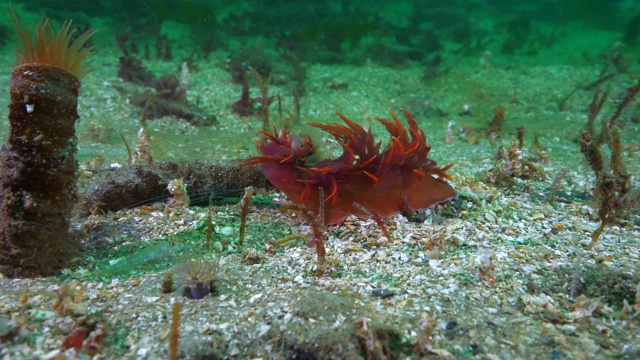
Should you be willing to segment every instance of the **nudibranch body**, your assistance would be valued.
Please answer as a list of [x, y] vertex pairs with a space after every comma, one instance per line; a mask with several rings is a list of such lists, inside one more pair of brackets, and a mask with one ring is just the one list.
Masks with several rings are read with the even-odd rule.
[[392, 120], [375, 119], [385, 126], [391, 137], [389, 145], [381, 152], [381, 142], [376, 142], [371, 132], [338, 113], [346, 125], [334, 123], [328, 125], [313, 123], [308, 124], [330, 133], [343, 149], [343, 154], [334, 159], [330, 158], [311, 164], [309, 160], [315, 153], [312, 140], [308, 135], [301, 137], [282, 130], [281, 134], [262, 132], [266, 139], [258, 141], [257, 146], [261, 155], [246, 160], [247, 164], [261, 163], [261, 168], [266, 178], [276, 187], [285, 193], [293, 203], [302, 204], [317, 216], [320, 210], [320, 194], [323, 194], [324, 220], [326, 224], [336, 224], [342, 222], [350, 215], [366, 218], [373, 216], [383, 218], [406, 211], [425, 209], [455, 197], [457, 192], [444, 179], [450, 177], [445, 173], [453, 164], [438, 169], [436, 162], [427, 157], [431, 147], [426, 144], [426, 137], [409, 112], [403, 109], [409, 125], [408, 131], [391, 110]]

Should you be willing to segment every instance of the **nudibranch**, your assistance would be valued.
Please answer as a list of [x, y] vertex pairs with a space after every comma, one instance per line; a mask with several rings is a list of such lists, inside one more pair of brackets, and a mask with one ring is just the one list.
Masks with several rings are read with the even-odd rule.
[[316, 153], [309, 135], [300, 136], [288, 133], [284, 128], [279, 134], [275, 127], [273, 133], [261, 131], [265, 139], [257, 141], [257, 149], [261, 155], [247, 159], [246, 164], [261, 164], [261, 169], [267, 179], [277, 188], [286, 194], [293, 203], [301, 204], [318, 216], [320, 209], [320, 197], [323, 193], [324, 224], [338, 224], [352, 214], [362, 218], [374, 217], [383, 218], [406, 211], [426, 209], [457, 196], [452, 186], [444, 180], [449, 177], [445, 172], [455, 164], [438, 168], [436, 162], [428, 157], [431, 148], [426, 142], [426, 137], [409, 112], [403, 109], [409, 125], [408, 131], [395, 114], [390, 109], [391, 120], [376, 118], [392, 136], [388, 146], [381, 151], [381, 142], [375, 140], [373, 134], [340, 113], [335, 112], [347, 125], [335, 123], [328, 124], [307, 123], [331, 134], [342, 148], [342, 153], [339, 157], [313, 162]]

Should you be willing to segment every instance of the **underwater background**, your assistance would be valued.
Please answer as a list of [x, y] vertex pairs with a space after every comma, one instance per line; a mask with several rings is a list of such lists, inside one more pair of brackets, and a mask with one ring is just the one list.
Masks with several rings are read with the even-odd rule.
[[[640, 357], [640, 97], [628, 96], [640, 83], [640, 2], [631, 0], [452, 1], [250, 1], [12, 0], [11, 4], [26, 27], [45, 15], [57, 29], [68, 18], [80, 32], [99, 29], [87, 46], [94, 46], [93, 71], [82, 79], [76, 124], [79, 204], [70, 229], [81, 245], [79, 258], [59, 276], [39, 279], [0, 279], [0, 358], [166, 358], [177, 348], [180, 358], [358, 359], [451, 358], [575, 359]], [[398, 215], [385, 219], [390, 237], [372, 220], [353, 217], [326, 229], [327, 272], [318, 277], [315, 249], [306, 241], [317, 228], [302, 215], [277, 209], [288, 198], [261, 178], [252, 201], [244, 187], [254, 179], [225, 173], [196, 161], [225, 164], [259, 155], [256, 145], [262, 130], [286, 128], [289, 133], [310, 134], [319, 157], [339, 157], [342, 145], [328, 133], [305, 123], [342, 123], [336, 110], [375, 135], [384, 148], [394, 141], [377, 117], [389, 119], [391, 109], [406, 124], [401, 108], [411, 113], [432, 147], [429, 157], [446, 169], [458, 198], [410, 218]], [[129, 200], [97, 194], [99, 189], [130, 186], [130, 163], [162, 175], [168, 162], [183, 164], [177, 173], [210, 175], [226, 185], [215, 201], [201, 193], [180, 205], [180, 186]], [[597, 135], [617, 110], [618, 147], [600, 142], [605, 171], [625, 180], [624, 196], [610, 195], [616, 221], [604, 222], [599, 216], [604, 188], [580, 137], [593, 125]], [[0, 25], [0, 104], [10, 104], [9, 87], [17, 39], [7, 18]], [[213, 288], [202, 300], [188, 284], [196, 276]], [[0, 105], [0, 140], [9, 135], [8, 108]], [[594, 249], [588, 248], [598, 226], [605, 228]], [[174, 324], [180, 324], [179, 347], [171, 342]], [[9, 1], [0, 1], [0, 8], [9, 13]], [[616, 161], [623, 162], [620, 172], [612, 170]]]
[[[590, 91], [579, 91], [568, 97], [575, 87], [586, 86], [611, 73], [622, 74], [607, 80], [620, 83], [638, 67], [640, 9], [634, 1], [556, 1], [520, 2], [506, 1], [414, 2], [346, 1], [264, 1], [260, 2], [190, 1], [34, 1], [14, 2], [26, 25], [45, 15], [57, 24], [70, 17], [79, 30], [94, 28], [101, 30], [91, 39], [97, 50], [95, 72], [83, 82], [78, 158], [85, 160], [101, 155], [109, 162], [122, 162], [123, 146], [119, 133], [133, 143], [147, 97], [175, 84], [157, 84], [160, 78], [180, 79], [181, 65], [186, 62], [189, 76], [187, 113], [153, 113], [149, 124], [156, 160], [231, 158], [252, 156], [253, 146], [243, 140], [251, 139], [260, 125], [259, 103], [251, 104], [254, 109], [234, 110], [233, 105], [242, 95], [242, 83], [246, 76], [252, 98], [258, 97], [258, 85], [248, 69], [255, 68], [270, 84], [270, 95], [278, 98], [271, 103], [272, 122], [278, 127], [289, 121], [296, 127], [307, 121], [322, 122], [335, 121], [334, 109], [351, 117], [384, 116], [388, 109], [406, 108], [421, 121], [428, 122], [427, 132], [431, 138], [441, 138], [448, 122], [478, 124], [490, 120], [496, 107], [509, 105], [515, 96], [523, 105], [508, 111], [505, 125], [512, 128], [527, 123], [530, 136], [539, 131], [530, 127], [561, 131], [563, 120], [566, 114], [559, 110], [588, 104]], [[7, 21], [0, 30], [5, 80], [11, 69], [13, 36]], [[0, 128], [0, 135], [6, 136], [6, 122]], [[8, 101], [6, 86], [1, 99]]]

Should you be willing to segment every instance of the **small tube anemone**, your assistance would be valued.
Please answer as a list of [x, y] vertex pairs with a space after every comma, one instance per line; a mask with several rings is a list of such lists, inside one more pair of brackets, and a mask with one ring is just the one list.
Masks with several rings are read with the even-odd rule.
[[219, 264], [219, 260], [197, 259], [191, 259], [184, 264], [183, 269], [185, 276], [183, 291], [184, 296], [191, 299], [201, 299], [211, 293], [216, 293], [218, 278]]
[[87, 41], [98, 31], [93, 28], [74, 38], [77, 28], [71, 29], [72, 21], [67, 19], [55, 33], [52, 26], [47, 18], [41, 17], [33, 32], [33, 24], [30, 25], [29, 30], [25, 28], [11, 5], [10, 6], [9, 19], [18, 37], [19, 44], [14, 45], [16, 56], [16, 66], [29, 63], [35, 63], [46, 64], [60, 67], [68, 71], [80, 79], [96, 69], [89, 68], [93, 61], [85, 61], [90, 55], [94, 54], [93, 47], [83, 48]]

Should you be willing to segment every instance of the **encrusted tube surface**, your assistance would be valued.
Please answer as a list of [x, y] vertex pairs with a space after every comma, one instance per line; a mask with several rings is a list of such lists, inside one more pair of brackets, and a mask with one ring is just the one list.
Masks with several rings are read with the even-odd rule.
[[80, 82], [76, 77], [64, 69], [54, 66], [30, 63], [16, 67], [12, 73], [10, 88], [10, 134], [1, 151], [0, 178], [0, 272], [10, 277], [29, 277], [54, 275], [68, 265], [77, 252], [77, 243], [68, 236], [70, 214], [76, 195], [77, 163], [75, 159], [76, 146], [75, 123], [78, 118], [77, 105]]

